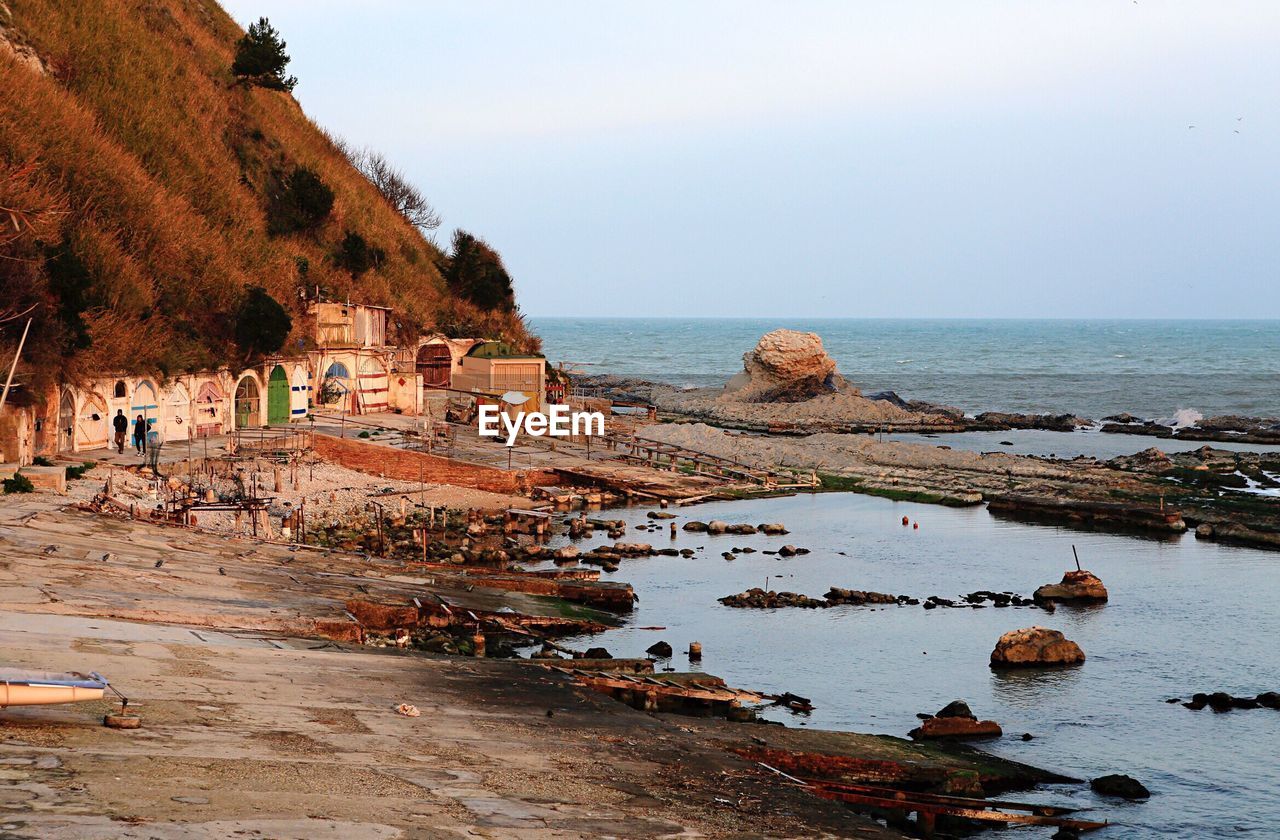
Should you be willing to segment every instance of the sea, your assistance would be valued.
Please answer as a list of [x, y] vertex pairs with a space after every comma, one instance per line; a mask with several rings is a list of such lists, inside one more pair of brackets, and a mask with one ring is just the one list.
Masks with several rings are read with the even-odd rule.
[[[980, 718], [1000, 722], [1006, 733], [982, 748], [1082, 780], [1007, 797], [1081, 808], [1080, 817], [1111, 821], [1098, 838], [1280, 837], [1280, 711], [1194, 712], [1171, 700], [1219, 690], [1243, 696], [1280, 689], [1280, 553], [1202, 541], [1189, 534], [1152, 538], [1017, 522], [995, 516], [983, 506], [958, 509], [843, 493], [697, 504], [675, 510], [681, 519], [785, 523], [792, 533], [779, 537], [629, 531], [629, 538], [696, 550], [691, 559], [662, 557], [627, 560], [606, 578], [632, 582], [640, 600], [622, 628], [571, 643], [606, 646], [614, 656], [638, 656], [660, 639], [678, 652], [663, 668], [705, 670], [745, 688], [810, 697], [816, 707], [808, 716], [770, 709], [764, 715], [790, 726], [906, 735], [918, 719], [955, 699], [965, 699]], [[533, 318], [549, 359], [592, 372], [628, 375], [686, 386], [716, 385], [741, 368], [741, 356], [765, 332], [780, 327], [817, 332], [845, 375], [865, 391], [893, 390], [905, 398], [951, 404], [973, 413], [988, 410], [1071, 413], [1095, 419], [1123, 411], [1154, 419], [1221, 414], [1280, 416], [1280, 321], [960, 321]], [[1044, 611], [1015, 608], [838, 607], [824, 610], [743, 610], [724, 607], [716, 599], [760, 585], [820, 597], [832, 586], [952, 599], [977, 589], [1029, 593], [1075, 567], [1075, 555], [1110, 588], [1105, 606]], [[900, 437], [915, 443], [1048, 455], [1113, 457], [1156, 445], [1171, 449], [1203, 445], [1120, 435], [1026, 431]], [[989, 669], [988, 657], [1001, 633], [1034, 624], [1059, 629], [1085, 649], [1087, 661], [1075, 669], [1005, 673]], [[1097, 797], [1083, 780], [1110, 773], [1129, 773], [1152, 789], [1150, 800], [1132, 803]], [[643, 506], [611, 512], [634, 528], [647, 522]], [[788, 542], [812, 551], [789, 559], [763, 552]], [[1018, 837], [1050, 838], [1053, 828], [1018, 828]], [[704, 646], [700, 665], [682, 655], [693, 640]], [[758, 550], [726, 561], [721, 553], [748, 546]]]
[[538, 318], [529, 319], [551, 363], [565, 362], [585, 372], [627, 375], [685, 387], [717, 386], [742, 368], [742, 357], [764, 333], [781, 328], [817, 333], [844, 376], [866, 393], [892, 391], [903, 397], [959, 407], [971, 415], [985, 411], [1069, 413], [1096, 420], [1125, 411], [1146, 419], [1172, 419], [1192, 412], [1204, 415], [1280, 416], [1280, 320], [760, 319], [713, 318]]

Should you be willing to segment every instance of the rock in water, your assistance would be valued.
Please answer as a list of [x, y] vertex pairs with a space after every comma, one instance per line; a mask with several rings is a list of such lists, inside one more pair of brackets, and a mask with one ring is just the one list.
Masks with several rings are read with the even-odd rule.
[[767, 591], [757, 587], [736, 595], [726, 596], [718, 599], [720, 603], [730, 607], [741, 608], [777, 608], [786, 607], [813, 608], [825, 608], [831, 605], [826, 601], [791, 592]]
[[948, 704], [934, 716], [925, 718], [920, 726], [908, 734], [914, 739], [965, 739], [998, 737], [1002, 735], [1002, 728], [993, 721], [979, 721], [964, 700], [955, 700]]
[[556, 549], [553, 553], [553, 559], [560, 560], [576, 560], [581, 554], [580, 550], [577, 546], [571, 545], [567, 545]]
[[671, 658], [673, 654], [673, 649], [671, 645], [664, 641], [659, 641], [648, 648], [645, 652], [657, 658]]
[[1112, 774], [1090, 780], [1090, 788], [1101, 795], [1119, 797], [1131, 800], [1145, 799], [1150, 797], [1150, 791], [1141, 783], [1127, 775], [1119, 774]]
[[840, 391], [845, 384], [836, 370], [836, 363], [826, 352], [818, 334], [779, 329], [764, 335], [753, 349], [744, 355], [744, 370], [729, 381], [725, 388], [726, 395], [732, 399], [751, 402], [799, 402], [821, 395]]
[[937, 717], [923, 721], [920, 726], [907, 733], [912, 738], [918, 740], [941, 739], [957, 739], [961, 740], [999, 737], [1003, 734], [1000, 726], [994, 721], [981, 721], [974, 719], [958, 717], [941, 718]]
[[843, 604], [858, 606], [866, 604], [898, 604], [905, 603], [911, 599], [901, 596], [896, 596], [891, 594], [847, 589], [832, 587], [824, 596], [828, 603], [832, 605]]
[[970, 708], [964, 700], [955, 700], [949, 703], [936, 713], [934, 717], [939, 718], [963, 718], [976, 719]]
[[1105, 603], [1108, 599], [1108, 592], [1100, 579], [1088, 570], [1072, 570], [1065, 573], [1060, 584], [1047, 584], [1038, 588], [1033, 594], [1034, 601], [1039, 604], [1048, 601], [1055, 601], [1065, 603]]
[[1065, 638], [1061, 632], [1037, 626], [1009, 632], [1001, 636], [990, 657], [991, 667], [1028, 667], [1077, 665], [1085, 662], [1085, 654], [1076, 643]]

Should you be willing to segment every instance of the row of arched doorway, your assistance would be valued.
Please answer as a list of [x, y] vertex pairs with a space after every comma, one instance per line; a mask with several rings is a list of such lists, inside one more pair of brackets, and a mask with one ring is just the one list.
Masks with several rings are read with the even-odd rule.
[[161, 433], [165, 441], [180, 441], [228, 433], [231, 429], [284, 423], [307, 414], [310, 389], [306, 364], [295, 364], [292, 376], [283, 364], [274, 365], [266, 377], [265, 392], [258, 372], [248, 370], [235, 379], [226, 374], [183, 377], [159, 389], [152, 380], [107, 380], [98, 387], [61, 389], [58, 410], [58, 450], [77, 451], [103, 448], [110, 444], [113, 417], [120, 411], [128, 418], [131, 430], [136, 416], [144, 416], [148, 427]]

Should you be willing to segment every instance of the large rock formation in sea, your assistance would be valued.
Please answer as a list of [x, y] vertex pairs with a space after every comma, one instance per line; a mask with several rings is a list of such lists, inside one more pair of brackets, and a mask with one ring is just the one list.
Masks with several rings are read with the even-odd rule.
[[842, 392], [857, 394], [837, 372], [835, 361], [825, 350], [818, 334], [784, 329], [777, 329], [764, 335], [753, 349], [744, 354], [744, 370], [725, 385], [725, 394], [736, 400], [766, 403], [804, 401], [820, 395]]
[[990, 659], [991, 667], [1029, 667], [1079, 665], [1085, 661], [1085, 654], [1076, 643], [1068, 639], [1059, 631], [1037, 626], [1007, 632], [1000, 637]]

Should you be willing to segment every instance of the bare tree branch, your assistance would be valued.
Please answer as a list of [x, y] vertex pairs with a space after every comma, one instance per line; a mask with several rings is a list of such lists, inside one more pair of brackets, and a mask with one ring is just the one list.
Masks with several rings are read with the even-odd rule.
[[441, 218], [422, 192], [408, 181], [402, 172], [394, 167], [381, 153], [368, 148], [355, 148], [343, 139], [334, 137], [333, 142], [355, 168], [369, 180], [393, 209], [413, 225], [424, 231], [433, 231], [441, 225]]

